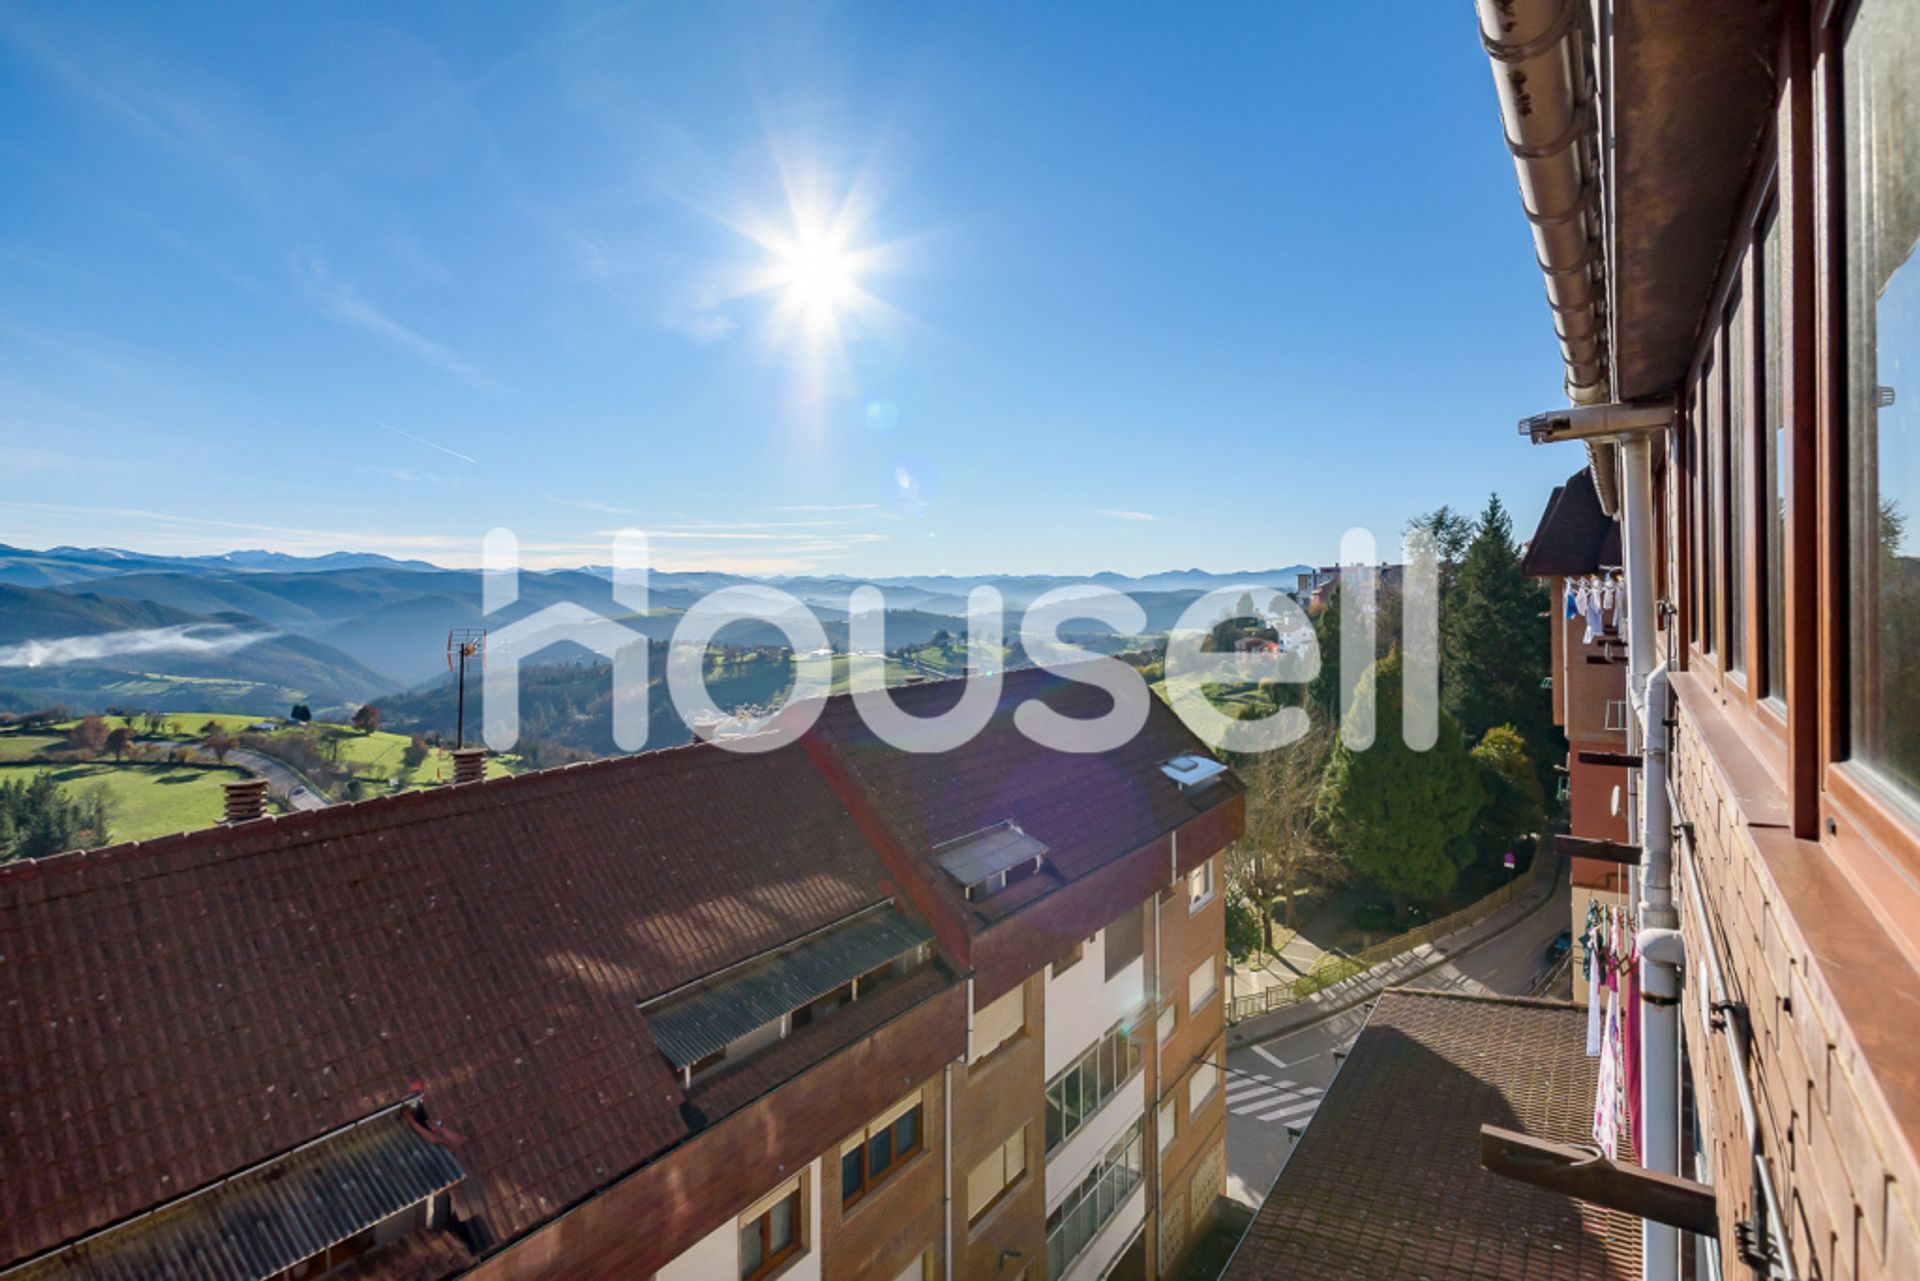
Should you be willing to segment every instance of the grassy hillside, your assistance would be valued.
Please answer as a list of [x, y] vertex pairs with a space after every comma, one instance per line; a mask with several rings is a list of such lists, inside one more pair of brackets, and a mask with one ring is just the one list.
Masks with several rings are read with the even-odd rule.
[[167, 765], [117, 764], [107, 760], [81, 764], [57, 765], [0, 764], [0, 783], [26, 779], [48, 772], [64, 789], [84, 791], [98, 787], [106, 792], [109, 808], [109, 830], [113, 841], [144, 840], [209, 826], [219, 821], [224, 805], [223, 783], [246, 776], [241, 769]]

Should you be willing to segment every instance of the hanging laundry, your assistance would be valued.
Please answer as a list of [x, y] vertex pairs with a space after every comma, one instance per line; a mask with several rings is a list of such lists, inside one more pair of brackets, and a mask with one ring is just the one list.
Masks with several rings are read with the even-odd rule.
[[1566, 588], [1564, 604], [1565, 618], [1571, 620], [1579, 616], [1579, 612], [1577, 604], [1577, 589], [1574, 580], [1568, 579]]
[[1604, 629], [1601, 608], [1601, 591], [1596, 585], [1589, 588], [1586, 594], [1585, 611], [1586, 628], [1585, 643], [1591, 643]]
[[1620, 1076], [1620, 1018], [1616, 993], [1610, 988], [1607, 994], [1607, 1004], [1599, 1063], [1599, 1076], [1594, 1107], [1592, 1133], [1597, 1146], [1610, 1159], [1617, 1158], [1618, 1146], [1621, 1083]]
[[1602, 914], [1599, 902], [1590, 899], [1584, 931], [1581, 938], [1582, 956], [1581, 961], [1582, 977], [1588, 982], [1589, 992], [1587, 1034], [1585, 1052], [1587, 1057], [1597, 1057], [1601, 1051], [1602, 1021], [1601, 982], [1595, 962], [1600, 943]]
[[1642, 1141], [1640, 1039], [1640, 987], [1639, 960], [1636, 939], [1622, 965], [1622, 994], [1624, 1009], [1622, 1028], [1623, 1081], [1629, 1131], [1636, 1159], [1640, 1159]]

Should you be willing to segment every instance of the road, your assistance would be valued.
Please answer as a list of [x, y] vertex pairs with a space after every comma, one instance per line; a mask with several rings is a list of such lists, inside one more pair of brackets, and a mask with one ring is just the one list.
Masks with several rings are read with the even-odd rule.
[[[1265, 1042], [1227, 1051], [1228, 1165], [1227, 1195], [1256, 1208], [1264, 1199], [1298, 1132], [1308, 1124], [1344, 1053], [1363, 1027], [1371, 1004], [1366, 1002], [1341, 1014]], [[1534, 911], [1497, 936], [1408, 983], [1411, 987], [1524, 996], [1542, 970], [1546, 945], [1568, 926], [1568, 900], [1563, 886]]]
[[[326, 797], [310, 784], [299, 773], [283, 762], [263, 754], [233, 747], [227, 752], [225, 763], [239, 767], [267, 780], [269, 796], [295, 811], [307, 811], [325, 807], [330, 804]], [[142, 745], [163, 749], [183, 749], [205, 752], [200, 743], [181, 740], [160, 740]]]

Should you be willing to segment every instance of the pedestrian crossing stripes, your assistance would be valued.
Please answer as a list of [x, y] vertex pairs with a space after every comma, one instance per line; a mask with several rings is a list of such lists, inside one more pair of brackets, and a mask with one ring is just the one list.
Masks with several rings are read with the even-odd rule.
[[1237, 1074], [1227, 1088], [1226, 1106], [1232, 1114], [1266, 1122], [1283, 1121], [1293, 1126], [1304, 1125], [1318, 1107], [1323, 1091], [1320, 1087], [1302, 1086], [1290, 1080], [1276, 1079], [1256, 1074]]

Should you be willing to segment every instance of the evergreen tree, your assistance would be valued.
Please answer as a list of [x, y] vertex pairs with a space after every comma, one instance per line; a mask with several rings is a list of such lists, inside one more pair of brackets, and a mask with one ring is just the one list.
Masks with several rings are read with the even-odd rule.
[[1565, 753], [1551, 715], [1551, 694], [1544, 686], [1550, 669], [1550, 631], [1544, 615], [1549, 603], [1543, 586], [1523, 575], [1509, 515], [1494, 494], [1477, 524], [1472, 542], [1453, 577], [1442, 622], [1442, 708], [1469, 738], [1476, 741], [1494, 726], [1509, 725], [1519, 733], [1544, 785], [1546, 772]]
[[1358, 872], [1394, 896], [1397, 917], [1404, 923], [1408, 899], [1432, 900], [1445, 895], [1474, 855], [1468, 835], [1482, 798], [1478, 772], [1451, 717], [1441, 712], [1435, 747], [1422, 753], [1406, 747], [1402, 732], [1402, 662], [1397, 646], [1363, 676], [1351, 715], [1375, 714], [1374, 744], [1359, 752], [1338, 741], [1330, 757], [1320, 797], [1320, 814], [1333, 848], [1339, 850]]
[[1480, 774], [1485, 801], [1472, 829], [1476, 849], [1483, 855], [1498, 855], [1512, 849], [1523, 838], [1542, 832], [1546, 825], [1546, 796], [1520, 734], [1511, 726], [1503, 725], [1490, 728], [1471, 752]]

